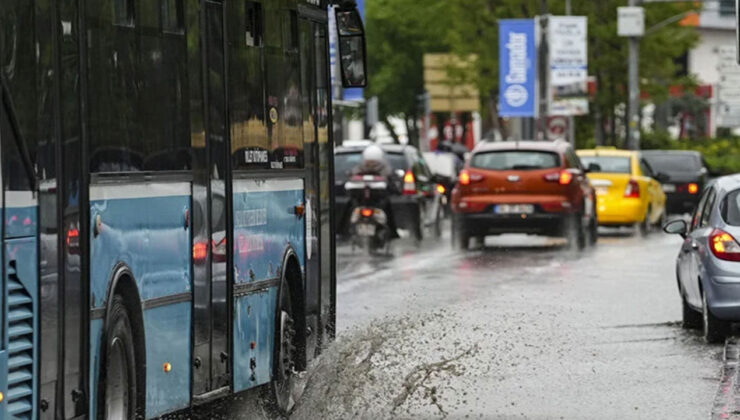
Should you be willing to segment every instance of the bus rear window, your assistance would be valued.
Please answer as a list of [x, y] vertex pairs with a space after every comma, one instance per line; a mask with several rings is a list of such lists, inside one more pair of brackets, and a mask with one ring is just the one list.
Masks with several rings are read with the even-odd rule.
[[556, 153], [540, 151], [529, 151], [517, 150], [515, 151], [506, 151], [484, 152], [478, 153], [473, 156], [471, 163], [471, 167], [488, 170], [534, 170], [555, 168], [560, 166], [560, 158]]
[[740, 226], [740, 190], [736, 190], [729, 193], [725, 198], [721, 206], [721, 213], [724, 221], [730, 225], [735, 226]]
[[583, 166], [587, 168], [592, 164], [598, 165], [600, 169], [594, 172], [618, 174], [630, 174], [631, 172], [630, 157], [606, 156], [579, 156]]

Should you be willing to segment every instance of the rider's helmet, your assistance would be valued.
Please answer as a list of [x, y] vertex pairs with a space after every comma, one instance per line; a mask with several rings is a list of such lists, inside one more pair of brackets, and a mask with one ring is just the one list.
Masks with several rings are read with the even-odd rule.
[[363, 161], [368, 161], [383, 162], [385, 159], [385, 154], [383, 150], [380, 146], [374, 145], [370, 145], [363, 151], [362, 155]]

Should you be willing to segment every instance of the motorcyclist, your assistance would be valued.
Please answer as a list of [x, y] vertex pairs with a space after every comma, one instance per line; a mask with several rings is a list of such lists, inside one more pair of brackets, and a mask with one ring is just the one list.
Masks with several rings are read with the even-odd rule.
[[358, 166], [354, 168], [353, 173], [355, 175], [374, 175], [389, 178], [392, 172], [392, 170], [385, 156], [385, 153], [381, 147], [376, 145], [370, 145], [362, 152], [362, 162]]
[[381, 203], [376, 204], [379, 208], [383, 209], [387, 216], [388, 226], [391, 232], [391, 238], [398, 238], [398, 235], [390, 201], [389, 196], [393, 187], [394, 183], [392, 179], [393, 173], [392, 169], [386, 158], [384, 150], [379, 145], [370, 145], [362, 152], [362, 161], [353, 171], [353, 175], [371, 175], [383, 177], [388, 181], [388, 185], [387, 189], [388, 193]]

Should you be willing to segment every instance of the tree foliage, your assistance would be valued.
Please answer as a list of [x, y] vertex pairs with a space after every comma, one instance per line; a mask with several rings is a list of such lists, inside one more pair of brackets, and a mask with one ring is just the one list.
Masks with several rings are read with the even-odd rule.
[[[479, 87], [483, 104], [490, 112], [483, 114], [489, 125], [497, 126], [498, 78], [499, 59], [498, 42], [498, 19], [533, 17], [542, 13], [545, 5], [549, 14], [563, 15], [565, 11], [565, 0], [376, 0], [368, 2], [368, 41], [372, 78], [368, 94], [380, 96], [381, 115], [413, 115], [417, 106], [416, 97], [423, 92], [423, 53], [447, 51], [466, 56], [473, 53], [478, 56], [477, 65], [467, 74], [459, 75], [467, 82], [473, 82]], [[617, 7], [627, 5], [627, 0], [572, 0], [574, 15], [586, 15], [589, 19], [589, 74], [595, 76], [599, 91], [592, 104], [592, 114], [581, 119], [584, 126], [593, 127], [593, 123], [604, 128], [611, 143], [617, 142], [622, 117], [617, 110], [626, 100], [627, 85], [628, 45], [627, 40], [617, 35]], [[693, 84], [693, 79], [678, 76], [679, 60], [699, 40], [695, 29], [672, 23], [641, 39], [641, 89], [655, 101], [667, 100], [670, 85]], [[695, 3], [657, 3], [645, 5], [647, 29], [696, 7]]]

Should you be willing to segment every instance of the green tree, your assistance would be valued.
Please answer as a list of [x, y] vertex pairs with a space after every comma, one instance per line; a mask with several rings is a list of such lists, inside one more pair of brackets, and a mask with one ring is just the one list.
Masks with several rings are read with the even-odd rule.
[[421, 3], [417, 0], [369, 0], [367, 4], [367, 20], [368, 64], [370, 71], [370, 82], [366, 93], [367, 97], [378, 96], [380, 118], [396, 137], [388, 118], [394, 116], [402, 118], [406, 123], [412, 142], [417, 142], [419, 129], [416, 125], [421, 115], [419, 96], [424, 93], [423, 62], [424, 53], [449, 51], [445, 35], [449, 25], [450, 0], [426, 0]]
[[[417, 97], [423, 92], [423, 54], [429, 52], [450, 52], [465, 56], [473, 54], [478, 57], [477, 64], [468, 72], [453, 75], [462, 82], [475, 83], [480, 91], [486, 128], [502, 128], [497, 109], [499, 91], [498, 80], [499, 57], [498, 44], [498, 20], [510, 18], [530, 18], [542, 13], [544, 7], [553, 15], [564, 15], [566, 0], [374, 0], [367, 3], [368, 50], [371, 79], [367, 94], [380, 97], [380, 118], [396, 115], [409, 122], [411, 134], [415, 132], [414, 124], [420, 110]], [[627, 40], [617, 35], [617, 7], [627, 5], [627, 0], [572, 0], [574, 14], [589, 17], [589, 74], [595, 76], [599, 94], [594, 98], [590, 115], [579, 118], [578, 136], [583, 140], [594, 136], [593, 126], [604, 128], [606, 143], [618, 144], [624, 124], [624, 112], [620, 112], [620, 105], [627, 101]], [[673, 22], [646, 36], [641, 43], [641, 89], [656, 102], [667, 100], [670, 85], [693, 85], [695, 81], [677, 76], [677, 59], [683, 55], [696, 43], [698, 36], [694, 29]], [[646, 4], [646, 27], [650, 28], [697, 7], [693, 2]]]

